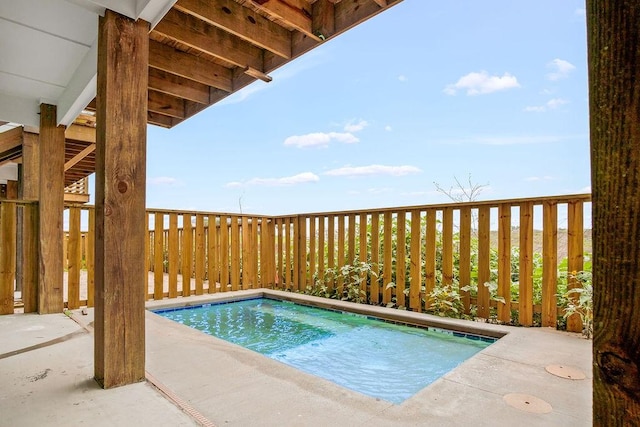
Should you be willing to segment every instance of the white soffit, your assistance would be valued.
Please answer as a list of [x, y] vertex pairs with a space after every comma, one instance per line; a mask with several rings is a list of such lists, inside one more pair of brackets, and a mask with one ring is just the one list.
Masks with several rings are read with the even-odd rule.
[[13, 122], [35, 127], [39, 126], [39, 103], [44, 102], [58, 105], [58, 124], [69, 125], [96, 95], [97, 47], [97, 35], [98, 15], [104, 14], [106, 8], [135, 19], [143, 19], [155, 25], [173, 5], [175, 0], [0, 0], [0, 120]]

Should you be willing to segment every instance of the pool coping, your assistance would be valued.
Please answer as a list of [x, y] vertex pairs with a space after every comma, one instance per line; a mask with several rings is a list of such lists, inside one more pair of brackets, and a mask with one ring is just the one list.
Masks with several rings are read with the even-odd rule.
[[502, 338], [511, 332], [507, 327], [488, 323], [458, 319], [446, 318], [424, 313], [420, 313], [391, 308], [331, 299], [290, 292], [268, 289], [261, 289], [192, 296], [174, 300], [148, 301], [145, 308], [150, 311], [195, 306], [211, 303], [224, 303], [259, 298], [269, 298], [303, 304], [325, 309], [349, 312], [378, 318], [387, 321], [402, 323], [414, 326], [436, 328], [498, 339]]

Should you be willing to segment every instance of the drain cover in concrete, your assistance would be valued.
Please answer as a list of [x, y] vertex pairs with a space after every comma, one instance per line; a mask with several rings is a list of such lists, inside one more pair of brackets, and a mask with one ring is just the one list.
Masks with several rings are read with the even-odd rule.
[[545, 401], [534, 396], [520, 393], [511, 393], [503, 396], [503, 399], [507, 404], [517, 409], [527, 412], [544, 414], [552, 412], [552, 406]]
[[545, 367], [546, 371], [553, 375], [566, 379], [579, 380], [585, 379], [586, 375], [582, 371], [577, 368], [569, 366], [561, 365], [550, 365]]

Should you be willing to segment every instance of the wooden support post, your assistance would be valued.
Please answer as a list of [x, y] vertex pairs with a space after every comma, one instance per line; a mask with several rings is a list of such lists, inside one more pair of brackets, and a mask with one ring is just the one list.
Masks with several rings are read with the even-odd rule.
[[0, 203], [0, 315], [9, 314], [14, 314], [14, 288], [16, 257], [16, 217], [17, 207], [15, 203], [5, 201]]
[[593, 359], [594, 367], [593, 424], [600, 426], [638, 425], [640, 417], [640, 192], [640, 92], [638, 84], [640, 77], [640, 3], [632, 0], [586, 0], [589, 72], [592, 191], [593, 197], [593, 267], [594, 323]]
[[[38, 205], [25, 205], [22, 210], [21, 224], [22, 228], [21, 236], [20, 265], [21, 290], [25, 313], [36, 312], [38, 308], [38, 281], [39, 273], [38, 250], [39, 227], [38, 216]], [[40, 167], [39, 158], [40, 152], [39, 137], [36, 133], [23, 133], [21, 174], [19, 191], [21, 199], [28, 200], [39, 200], [39, 181]]]
[[136, 22], [109, 10], [99, 19], [98, 42], [96, 176], [96, 263], [95, 328], [95, 378], [105, 389], [141, 381], [145, 379], [145, 321], [144, 306], [147, 281], [145, 261], [140, 255], [145, 253], [145, 227], [146, 134], [149, 24], [141, 20]]
[[40, 109], [40, 147], [39, 158], [47, 160], [39, 162], [39, 185], [40, 189], [39, 210], [39, 269], [38, 310], [39, 314], [58, 313], [63, 311], [63, 220], [64, 198], [64, 161], [65, 127], [56, 125], [56, 106], [41, 104]]

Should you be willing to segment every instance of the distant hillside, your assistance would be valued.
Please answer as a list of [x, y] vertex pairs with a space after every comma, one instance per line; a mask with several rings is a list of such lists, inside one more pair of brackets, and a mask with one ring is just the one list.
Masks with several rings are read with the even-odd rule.
[[[558, 229], [558, 259], [560, 260], [564, 259], [567, 255], [568, 250], [567, 245], [567, 229]], [[592, 253], [592, 229], [588, 229], [584, 231], [584, 253], [588, 254]], [[541, 230], [534, 230], [534, 252], [542, 252], [543, 235]], [[512, 246], [517, 246], [519, 243], [519, 227], [513, 227], [511, 233], [511, 240]], [[491, 231], [490, 238], [492, 247], [497, 248], [498, 244], [498, 231]]]

